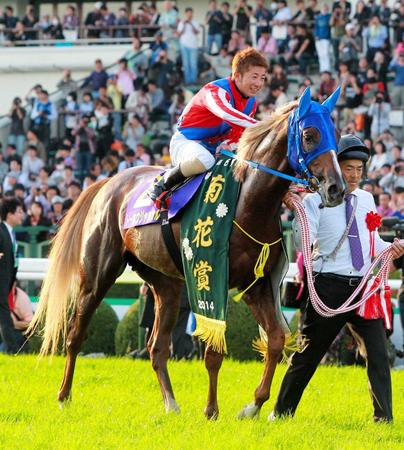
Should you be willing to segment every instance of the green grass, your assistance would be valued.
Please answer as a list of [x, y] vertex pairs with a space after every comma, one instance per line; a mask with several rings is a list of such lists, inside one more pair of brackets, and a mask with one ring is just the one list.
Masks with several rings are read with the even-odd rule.
[[220, 418], [215, 422], [206, 421], [203, 414], [207, 392], [207, 375], [201, 362], [170, 363], [170, 372], [181, 414], [165, 415], [157, 381], [148, 362], [119, 359], [79, 359], [76, 370], [72, 403], [61, 410], [56, 401], [56, 394], [63, 372], [64, 358], [54, 357], [51, 363], [46, 359], [39, 361], [34, 356], [0, 357], [0, 449], [7, 449], [183, 449], [294, 449], [352, 449], [363, 448], [386, 449], [404, 448], [404, 371], [392, 371], [395, 421], [393, 425], [373, 424], [371, 403], [367, 389], [366, 372], [360, 368], [335, 368], [321, 367], [306, 390], [295, 418], [269, 423], [267, 417], [273, 406], [285, 366], [279, 366], [274, 381], [271, 400], [265, 404], [259, 420], [239, 422], [235, 418], [242, 406], [250, 402], [264, 367], [259, 363], [239, 363], [225, 359], [219, 382]]

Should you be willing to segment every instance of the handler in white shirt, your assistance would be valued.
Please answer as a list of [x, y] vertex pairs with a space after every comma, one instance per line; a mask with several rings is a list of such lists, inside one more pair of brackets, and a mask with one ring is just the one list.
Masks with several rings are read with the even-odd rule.
[[[347, 194], [344, 203], [334, 208], [321, 208], [319, 194], [314, 194], [305, 198], [305, 205], [310, 227], [311, 241], [317, 245], [321, 257], [314, 263], [315, 277], [315, 288], [322, 301], [329, 307], [335, 309], [341, 306], [355, 290], [369, 266], [371, 259], [370, 255], [369, 232], [365, 220], [366, 214], [371, 211], [377, 212], [372, 195], [358, 188], [365, 165], [369, 158], [369, 151], [358, 137], [351, 135], [342, 136], [339, 143], [338, 158], [343, 176], [347, 186]], [[274, 411], [270, 416], [271, 421], [279, 416], [294, 415], [296, 409], [306, 387], [327, 350], [344, 325], [348, 324], [361, 349], [362, 356], [366, 359], [370, 393], [373, 403], [375, 421], [392, 421], [392, 391], [385, 329], [382, 319], [366, 319], [358, 315], [353, 311], [331, 317], [323, 317], [315, 311], [310, 301], [308, 303], [302, 333], [307, 339], [308, 345], [301, 353], [295, 352], [282, 383]], [[393, 254], [396, 259], [404, 253], [404, 244], [397, 239], [393, 244]], [[382, 241], [375, 231], [375, 254], [390, 244]], [[289, 208], [293, 209], [292, 199], [296, 194], [289, 192], [283, 200]], [[337, 253], [335, 259], [328, 255]]]
[[[326, 257], [333, 252], [345, 230], [347, 225], [345, 213], [345, 202], [342, 204], [333, 208], [322, 208], [320, 196], [316, 193], [307, 195], [304, 199], [304, 204], [309, 223], [311, 244], [315, 241], [319, 256], [313, 263], [313, 272], [330, 273], [341, 275], [355, 277], [363, 277], [371, 265], [369, 231], [366, 226], [358, 227], [359, 235], [363, 253], [364, 263], [363, 267], [359, 270], [355, 269], [350, 263], [351, 259], [351, 252], [348, 238], [345, 239], [337, 253], [335, 259]], [[365, 223], [366, 215], [370, 212], [377, 213], [375, 202], [372, 194], [366, 191], [357, 188], [352, 193], [357, 199], [357, 207], [355, 216], [358, 223]], [[382, 240], [377, 232], [375, 234], [375, 254], [377, 255], [386, 248], [390, 246], [390, 243]], [[301, 249], [300, 225], [296, 219], [293, 226], [296, 246]]]

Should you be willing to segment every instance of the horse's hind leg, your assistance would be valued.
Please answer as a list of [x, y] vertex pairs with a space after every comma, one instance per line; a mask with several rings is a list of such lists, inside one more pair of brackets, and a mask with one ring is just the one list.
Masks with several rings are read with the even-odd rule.
[[219, 416], [219, 411], [217, 399], [217, 394], [218, 374], [221, 367], [224, 355], [220, 353], [216, 352], [208, 345], [205, 352], [205, 366], [208, 371], [209, 377], [209, 387], [208, 400], [207, 405], [204, 412], [208, 419], [215, 419]]
[[85, 262], [80, 290], [78, 306], [69, 325], [67, 341], [67, 354], [64, 375], [61, 387], [58, 394], [58, 400], [62, 402], [71, 398], [71, 390], [76, 360], [82, 344], [86, 337], [87, 328], [93, 314], [108, 290], [125, 267], [125, 263], [118, 251], [116, 255], [112, 250], [108, 256], [102, 250], [98, 255], [97, 261], [91, 261], [91, 257], [83, 259]]
[[270, 398], [270, 389], [277, 364], [284, 348], [285, 336], [283, 331], [276, 318], [271, 286], [268, 282], [266, 285], [250, 290], [253, 292], [245, 294], [245, 299], [253, 315], [257, 321], [266, 332], [268, 339], [267, 355], [265, 359], [265, 365], [264, 372], [259, 385], [255, 391], [255, 398], [254, 402], [244, 407], [239, 416], [240, 419], [247, 418], [252, 418], [258, 416], [262, 406]]
[[171, 334], [177, 320], [180, 301], [180, 294], [183, 284], [180, 280], [175, 280], [156, 272], [149, 272], [144, 275], [140, 274], [152, 287], [155, 299], [156, 310], [155, 313], [155, 321], [152, 335], [148, 343], [148, 349], [150, 353], [153, 368], [155, 371], [159, 382], [165, 406], [166, 412], [174, 411], [179, 413], [179, 408], [175, 399], [167, 367], [167, 361], [169, 357], [169, 351]]

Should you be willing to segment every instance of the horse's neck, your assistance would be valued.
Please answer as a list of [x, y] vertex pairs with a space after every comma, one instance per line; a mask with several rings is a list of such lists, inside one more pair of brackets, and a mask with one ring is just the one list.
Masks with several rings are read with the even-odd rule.
[[[242, 185], [239, 202], [237, 210], [236, 219], [238, 221], [248, 229], [260, 229], [261, 236], [265, 233], [271, 233], [270, 228], [273, 228], [274, 223], [278, 223], [280, 214], [280, 209], [283, 196], [286, 192], [290, 183], [284, 179], [271, 175], [259, 170], [249, 169], [246, 179]], [[262, 163], [267, 166], [285, 173], [290, 173], [290, 169], [286, 157], [286, 151], [276, 154], [269, 160]]]

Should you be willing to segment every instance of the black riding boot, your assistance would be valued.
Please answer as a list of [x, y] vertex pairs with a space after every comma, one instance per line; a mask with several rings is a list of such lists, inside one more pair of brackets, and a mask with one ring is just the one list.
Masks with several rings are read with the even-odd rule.
[[154, 201], [159, 198], [162, 193], [171, 189], [175, 186], [183, 182], [187, 178], [182, 173], [179, 166], [178, 166], [166, 172], [161, 179], [157, 182], [149, 193], [150, 198]]

